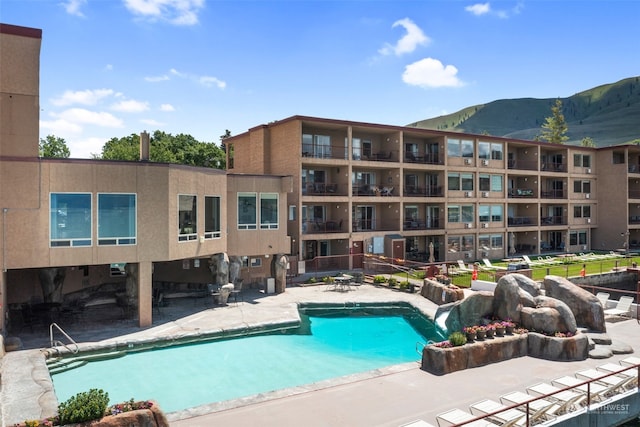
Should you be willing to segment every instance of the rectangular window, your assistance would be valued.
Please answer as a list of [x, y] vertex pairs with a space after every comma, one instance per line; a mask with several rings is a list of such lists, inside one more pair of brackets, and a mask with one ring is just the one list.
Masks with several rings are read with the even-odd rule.
[[590, 181], [586, 180], [585, 181], [581, 180], [575, 180], [574, 183], [574, 192], [577, 193], [590, 193], [591, 191], [591, 185]]
[[488, 205], [480, 205], [478, 209], [479, 215], [478, 220], [479, 218], [479, 222], [485, 222], [485, 223], [490, 221], [490, 206]]
[[503, 176], [499, 175], [491, 175], [491, 190], [489, 191], [496, 192], [502, 192], [503, 190]]
[[256, 193], [238, 193], [238, 229], [251, 230], [257, 229], [257, 197]]
[[206, 239], [221, 238], [221, 198], [218, 196], [205, 196], [205, 231], [204, 235]]
[[448, 190], [451, 191], [456, 191], [461, 189], [460, 184], [460, 174], [456, 173], [449, 173], [448, 176]]
[[591, 212], [590, 205], [577, 205], [575, 206], [574, 207], [574, 218], [590, 218], [591, 216]]
[[251, 267], [259, 267], [262, 265], [262, 261], [261, 258], [251, 258], [250, 263], [251, 261]]
[[99, 193], [98, 196], [98, 245], [132, 245], [136, 244], [136, 194], [115, 194]]
[[474, 174], [470, 174], [465, 173], [461, 174], [461, 189], [465, 191], [472, 191], [474, 188]]
[[587, 243], [587, 232], [586, 230], [583, 230], [579, 231], [571, 231], [569, 235], [569, 245], [573, 246], [578, 245], [586, 245]]
[[448, 138], [447, 141], [447, 156], [450, 157], [461, 157], [462, 153], [460, 141], [459, 139]]
[[474, 206], [472, 205], [464, 205], [462, 206], [461, 207], [461, 218], [462, 222], [467, 223], [472, 223], [474, 220]]
[[490, 175], [488, 174], [479, 174], [479, 191], [489, 191], [490, 189]]
[[473, 158], [474, 156], [474, 144], [472, 140], [462, 140], [461, 143], [461, 147], [462, 157], [469, 158]]
[[491, 205], [491, 221], [494, 222], [502, 222], [503, 220], [503, 206], [501, 205]]
[[491, 159], [494, 160], [503, 160], [503, 153], [504, 149], [502, 143], [491, 143]]
[[289, 221], [295, 221], [296, 219], [296, 205], [289, 205], [289, 209], [288, 218]]
[[491, 248], [494, 249], [502, 249], [503, 247], [503, 236], [499, 234], [495, 234], [497, 235], [491, 235]]
[[67, 247], [92, 246], [92, 198], [90, 193], [50, 193], [50, 247]]
[[448, 206], [447, 211], [448, 222], [451, 223], [456, 223], [460, 222], [460, 207], [458, 206]]
[[278, 194], [274, 193], [260, 193], [260, 229], [278, 229]]
[[591, 166], [590, 155], [578, 154], [574, 154], [574, 166], [577, 167], [583, 167], [587, 168]]
[[195, 195], [178, 195], [178, 221], [179, 233], [178, 240], [182, 242], [185, 241], [192, 241], [197, 239], [197, 199]]
[[491, 144], [488, 142], [479, 142], [478, 145], [478, 158], [481, 159], [489, 160], [491, 157], [491, 147], [490, 149]]

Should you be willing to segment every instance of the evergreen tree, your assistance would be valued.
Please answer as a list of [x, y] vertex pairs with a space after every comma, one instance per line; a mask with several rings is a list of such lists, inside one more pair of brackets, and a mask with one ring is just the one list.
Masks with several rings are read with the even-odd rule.
[[562, 100], [557, 99], [554, 106], [551, 106], [552, 116], [545, 119], [545, 122], [542, 126], [542, 132], [540, 136], [541, 139], [551, 143], [562, 144], [570, 138], [566, 134], [568, 129], [562, 110]]

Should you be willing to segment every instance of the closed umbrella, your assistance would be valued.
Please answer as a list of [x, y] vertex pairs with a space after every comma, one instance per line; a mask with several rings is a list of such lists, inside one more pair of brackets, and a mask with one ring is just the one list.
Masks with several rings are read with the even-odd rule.
[[515, 242], [515, 234], [512, 232], [511, 231], [509, 238], [509, 247], [510, 245], [509, 253], [510, 255], [514, 255], [516, 253]]
[[434, 253], [434, 246], [433, 242], [430, 242], [429, 245], [429, 260], [428, 258], [429, 263], [431, 263], [435, 262]]

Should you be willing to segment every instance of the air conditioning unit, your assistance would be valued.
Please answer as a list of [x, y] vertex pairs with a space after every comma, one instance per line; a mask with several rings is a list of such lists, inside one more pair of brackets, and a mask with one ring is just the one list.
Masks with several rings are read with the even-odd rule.
[[464, 254], [464, 256], [466, 259], [470, 259], [471, 257], [471, 253], [467, 252]]
[[489, 160], [483, 159], [482, 162], [482, 166], [488, 166], [489, 164]]
[[587, 168], [589, 169], [586, 169], [586, 173], [589, 174], [591, 174], [591, 168]]
[[472, 224], [470, 223], [465, 223], [465, 228], [469, 229], [472, 228]]
[[590, 199], [590, 193], [585, 193], [585, 197], [586, 199]]
[[482, 197], [485, 198], [489, 197], [489, 192], [482, 192]]
[[488, 228], [489, 226], [489, 224], [487, 223], [482, 223], [482, 228]]
[[587, 246], [585, 245], [583, 245], [582, 248], [582, 250], [587, 250]]
[[464, 195], [466, 197], [472, 197], [473, 193], [471, 192], [465, 192]]
[[587, 223], [590, 224], [591, 222], [591, 218], [587, 218]]
[[465, 158], [464, 160], [464, 164], [467, 165], [471, 165], [472, 160], [469, 158]]

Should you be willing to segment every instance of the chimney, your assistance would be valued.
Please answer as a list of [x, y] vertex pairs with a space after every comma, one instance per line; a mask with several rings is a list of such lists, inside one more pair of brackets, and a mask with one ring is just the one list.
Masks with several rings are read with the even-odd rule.
[[150, 137], [149, 133], [144, 130], [140, 135], [140, 161], [149, 161], [150, 157]]

